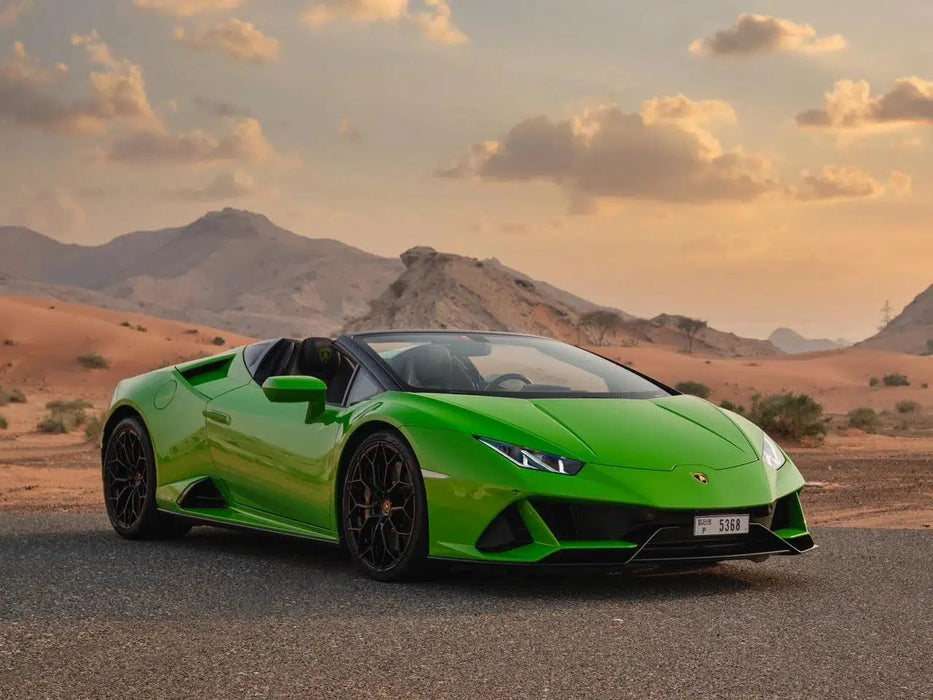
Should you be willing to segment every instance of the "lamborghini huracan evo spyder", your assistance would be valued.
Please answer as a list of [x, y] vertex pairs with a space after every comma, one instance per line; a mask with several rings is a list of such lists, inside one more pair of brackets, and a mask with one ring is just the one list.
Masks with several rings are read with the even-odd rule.
[[199, 524], [249, 528], [343, 544], [363, 572], [382, 581], [415, 577], [430, 559], [534, 565], [616, 566], [670, 562], [712, 562], [801, 553], [814, 547], [798, 497], [805, 480], [778, 445], [760, 429], [741, 416], [672, 389], [633, 370], [576, 347], [541, 337], [493, 332], [387, 331], [344, 335], [338, 339], [269, 340], [124, 380], [118, 384], [103, 432], [102, 477], [108, 515], [116, 532], [129, 539], [178, 537]]

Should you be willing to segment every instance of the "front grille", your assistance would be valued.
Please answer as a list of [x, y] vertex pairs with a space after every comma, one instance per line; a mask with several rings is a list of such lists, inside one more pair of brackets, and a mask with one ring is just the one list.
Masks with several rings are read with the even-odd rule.
[[[623, 540], [642, 544], [660, 528], [672, 527], [692, 528], [694, 516], [721, 513], [725, 510], [672, 510], [644, 507], [536, 498], [530, 501], [558, 541], [580, 541]], [[749, 514], [751, 522], [758, 523], [767, 528], [771, 526], [772, 508], [769, 504], [751, 508], [727, 509], [730, 514]]]

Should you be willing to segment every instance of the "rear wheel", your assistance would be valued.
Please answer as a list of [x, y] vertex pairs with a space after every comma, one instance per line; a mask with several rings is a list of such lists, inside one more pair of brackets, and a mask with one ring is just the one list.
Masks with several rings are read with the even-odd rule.
[[158, 512], [155, 499], [156, 473], [154, 453], [148, 433], [137, 418], [128, 417], [121, 420], [111, 432], [104, 447], [102, 461], [102, 474], [104, 497], [108, 516], [115, 531], [121, 536], [128, 539], [170, 539], [182, 536], [191, 528], [190, 524], [169, 514]]
[[428, 543], [427, 503], [420, 468], [411, 447], [395, 433], [381, 430], [366, 438], [353, 453], [342, 483], [341, 528], [344, 542], [358, 567], [371, 578], [382, 581], [410, 580], [423, 574], [427, 559]]

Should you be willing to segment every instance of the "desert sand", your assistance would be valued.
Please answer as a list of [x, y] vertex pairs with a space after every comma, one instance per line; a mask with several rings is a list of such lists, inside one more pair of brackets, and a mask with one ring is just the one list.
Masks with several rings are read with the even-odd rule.
[[[205, 327], [56, 301], [0, 296], [0, 387], [23, 390], [28, 402], [0, 407], [10, 426], [0, 432], [0, 511], [103, 511], [99, 477], [99, 447], [89, 442], [80, 430], [64, 435], [44, 435], [35, 430], [50, 400], [86, 399], [92, 403], [89, 414], [103, 413], [118, 380], [161, 366], [250, 342], [249, 338]], [[889, 411], [898, 400], [910, 399], [921, 405], [926, 416], [933, 412], [933, 391], [919, 386], [933, 381], [933, 358], [873, 350], [850, 349], [802, 355], [728, 359], [680, 352], [677, 347], [652, 344], [631, 347], [592, 348], [671, 384], [688, 379], [709, 385], [715, 402], [725, 399], [746, 403], [752, 394], [788, 391], [814, 394], [828, 412], [841, 414], [858, 405]], [[812, 524], [878, 527], [933, 527], [933, 436], [897, 437], [833, 430], [820, 448], [790, 448], [791, 454], [810, 484], [803, 495]], [[912, 380], [909, 387], [868, 387], [868, 377], [900, 371]], [[87, 352], [97, 352], [111, 363], [107, 369], [85, 369], [76, 358]], [[218, 335], [226, 341], [222, 347], [211, 342]]]

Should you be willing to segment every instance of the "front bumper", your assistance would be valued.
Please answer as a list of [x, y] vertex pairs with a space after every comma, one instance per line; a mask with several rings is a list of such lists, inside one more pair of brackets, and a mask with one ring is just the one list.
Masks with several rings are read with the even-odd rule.
[[728, 514], [748, 514], [750, 521], [749, 533], [720, 536], [694, 536], [693, 517], [705, 515], [725, 514], [725, 511], [673, 510], [589, 502], [535, 498], [510, 504], [489, 525], [476, 543], [476, 549], [482, 558], [503, 563], [532, 563], [546, 565], [582, 565], [586, 566], [702, 562], [711, 562], [738, 559], [758, 560], [774, 555], [792, 555], [806, 552], [815, 546], [806, 525], [796, 491], [768, 505], [728, 510]]

